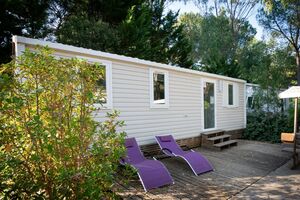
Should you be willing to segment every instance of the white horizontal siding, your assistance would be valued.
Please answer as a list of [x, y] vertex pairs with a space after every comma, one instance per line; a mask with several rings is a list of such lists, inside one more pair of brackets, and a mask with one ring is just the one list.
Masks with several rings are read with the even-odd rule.
[[236, 83], [238, 84], [239, 92], [238, 91], [239, 96], [239, 100], [238, 107], [227, 107], [223, 105], [223, 97], [224, 91], [218, 93], [217, 104], [217, 114], [218, 112], [217, 118], [218, 124], [218, 128], [226, 130], [231, 130], [244, 128], [245, 119], [244, 118], [244, 111], [245, 113], [244, 104], [244, 84]]
[[[150, 108], [149, 79], [149, 68], [153, 66], [140, 65], [111, 59], [112, 63], [112, 83], [113, 109], [120, 111], [119, 120], [123, 120], [126, 125], [121, 129], [126, 132], [129, 137], [136, 137], [140, 145], [141, 144], [155, 143], [154, 136], [162, 134], [172, 134], [176, 139], [198, 136], [203, 131], [202, 90], [202, 80], [206, 78], [198, 74], [169, 70], [169, 108]], [[236, 82], [239, 86], [239, 107], [233, 108], [223, 107], [223, 91], [219, 91], [219, 79], [213, 78], [209, 78], [216, 81], [216, 121], [217, 129], [221, 129], [230, 130], [244, 128], [244, 83]], [[94, 117], [97, 121], [101, 121], [105, 120], [105, 113], [111, 110], [101, 110], [94, 113]], [[66, 57], [76, 57], [78, 53], [56, 51], [55, 55], [62, 55]], [[99, 60], [104, 58], [97, 57]]]
[[[149, 79], [149, 67], [140, 66], [124, 63], [113, 63], [112, 68], [112, 74], [113, 80], [112, 84], [113, 90], [113, 108], [120, 111], [120, 115], [119, 119], [125, 121], [125, 125], [124, 129], [129, 137], [136, 137], [140, 144], [152, 143], [155, 142], [154, 137], [155, 135], [166, 134], [172, 134], [177, 138], [184, 138], [199, 135], [201, 131], [201, 115], [200, 111], [201, 103], [201, 99], [200, 92], [201, 88], [200, 83], [200, 77], [196, 75], [192, 75], [187, 78], [187, 73], [169, 72], [169, 100], [170, 104], [169, 108], [150, 108]], [[102, 121], [104, 117], [97, 117], [95, 120]], [[199, 110], [195, 110], [196, 106]]]

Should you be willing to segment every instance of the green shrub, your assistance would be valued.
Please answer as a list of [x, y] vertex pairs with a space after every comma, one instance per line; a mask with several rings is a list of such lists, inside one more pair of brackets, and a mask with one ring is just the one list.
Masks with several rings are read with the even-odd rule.
[[115, 181], [114, 175], [118, 165], [119, 158], [124, 155], [124, 132], [118, 133], [117, 129], [124, 123], [117, 121], [118, 113], [114, 112], [108, 115], [107, 121], [98, 124], [91, 116], [94, 110], [93, 103], [96, 98], [101, 98], [101, 91], [96, 85], [97, 80], [102, 77], [104, 70], [103, 66], [96, 64], [90, 64], [80, 59], [59, 59], [51, 56], [51, 51], [44, 48], [34, 52], [26, 51], [19, 59], [1, 67], [0, 76], [0, 183], [0, 198], [17, 199], [105, 199], [115, 198], [115, 194], [111, 191]]
[[255, 140], [263, 141], [267, 141], [275, 143], [280, 142], [280, 136], [281, 132], [292, 132], [293, 130], [293, 118], [289, 117], [290, 115], [285, 114], [280, 112], [274, 112], [276, 113], [261, 111], [253, 111], [255, 112], [248, 113], [247, 116], [247, 126], [243, 136], [244, 139]]

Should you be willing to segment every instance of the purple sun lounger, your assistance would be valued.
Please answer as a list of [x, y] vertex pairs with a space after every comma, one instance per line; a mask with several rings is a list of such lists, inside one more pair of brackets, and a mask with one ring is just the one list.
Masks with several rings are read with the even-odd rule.
[[135, 139], [136, 138], [128, 138], [125, 140], [125, 144], [127, 151], [127, 155], [126, 157], [121, 159], [121, 163], [124, 164], [128, 164], [135, 168], [137, 171], [139, 177], [144, 189], [146, 192], [151, 189], [160, 187], [169, 184], [174, 184], [173, 180], [165, 166], [159, 161], [146, 159], [143, 155]]
[[161, 149], [166, 155], [174, 157], [179, 157], [183, 159], [187, 162], [194, 173], [197, 177], [200, 174], [207, 172], [214, 170], [213, 169], [211, 165], [207, 159], [199, 153], [192, 150], [190, 151], [183, 151], [178, 144], [177, 144], [172, 135], [169, 135], [165, 136], [155, 136], [156, 139]]

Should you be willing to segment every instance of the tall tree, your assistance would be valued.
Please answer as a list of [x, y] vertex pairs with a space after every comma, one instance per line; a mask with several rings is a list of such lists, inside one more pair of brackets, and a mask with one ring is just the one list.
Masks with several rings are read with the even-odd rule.
[[87, 48], [109, 52], [115, 52], [117, 45], [118, 47], [119, 41], [118, 33], [116, 28], [105, 22], [100, 19], [99, 20], [93, 19], [89, 19], [85, 16], [69, 16], [67, 20], [61, 25], [60, 29], [56, 31], [56, 35], [57, 41], [66, 44]]
[[150, 43], [150, 60], [158, 61], [159, 62], [168, 63], [179, 66], [188, 68], [191, 67], [192, 63], [188, 56], [191, 50], [189, 42], [183, 34], [183, 26], [178, 24], [177, 25], [178, 12], [175, 13], [169, 10], [165, 15], [165, 5], [167, 0], [150, 0], [149, 10], [150, 9], [152, 25], [151, 25], [149, 41]]
[[[62, 24], [60, 30], [57, 31], [57, 41], [69, 44], [99, 50], [107, 51], [154, 61], [186, 67], [193, 65], [188, 56], [190, 49], [188, 41], [182, 32], [182, 26], [177, 24], [178, 13], [169, 12], [165, 13], [165, 6], [166, 0], [151, 0], [140, 4], [136, 4], [126, 11], [128, 14], [123, 20], [120, 15], [118, 20], [108, 20], [102, 13], [97, 14], [96, 11], [83, 10], [81, 15], [69, 15]], [[111, 13], [118, 13], [118, 6], [111, 6]], [[123, 6], [124, 9], [129, 6]]]
[[[200, 9], [204, 7], [205, 9], [205, 14], [212, 14], [218, 17], [219, 16], [224, 15], [228, 17], [231, 29], [231, 33], [233, 38], [233, 41], [238, 41], [238, 36], [241, 28], [243, 28], [244, 24], [244, 23], [248, 21], [248, 18], [256, 7], [259, 1], [260, 0], [214, 0], [210, 1], [206, 0], [193, 0], [196, 6]], [[239, 44], [234, 43], [235, 47]]]
[[232, 37], [231, 27], [229, 18], [224, 14], [217, 16], [210, 14], [201, 17], [199, 14], [188, 14], [181, 17], [181, 23], [185, 25], [185, 33], [190, 36], [190, 41], [193, 45], [192, 56], [194, 63], [197, 63], [200, 69], [208, 72], [220, 74], [232, 77], [240, 78], [241, 68], [240, 61], [241, 57], [239, 55], [245, 46], [253, 39], [255, 32], [253, 28], [248, 22], [244, 22], [239, 31], [236, 39]]
[[1, 0], [0, 13], [0, 63], [4, 63], [10, 61], [11, 54], [12, 50], [11, 37], [15, 34], [19, 35], [23, 35], [35, 38], [43, 38], [48, 32], [47, 20], [48, 14], [48, 9], [50, 4], [50, 0], [42, 0], [38, 1], [30, 0], [16, 0], [12, 1], [8, 0]]
[[265, 3], [268, 9], [262, 9], [258, 16], [261, 24], [268, 30], [272, 33], [276, 34], [288, 42], [294, 50], [297, 70], [297, 82], [300, 86], [300, 4], [299, 0], [266, 0]]
[[128, 10], [133, 6], [139, 5], [145, 1], [143, 0], [52, 0], [51, 7], [51, 12], [55, 18], [60, 18], [61, 23], [70, 16], [87, 16], [88, 19], [98, 20], [100, 19], [104, 22], [114, 25], [118, 25], [126, 18]]
[[[182, 17], [183, 23], [189, 26], [192, 24], [195, 34], [191, 37], [193, 49], [192, 57], [198, 60], [202, 70], [234, 77], [240, 77], [241, 67], [238, 60], [243, 59], [240, 55], [243, 48], [254, 38], [255, 30], [248, 21], [248, 18], [256, 7], [258, 0], [215, 0], [211, 1], [205, 0], [193, 0], [193, 1], [203, 14], [198, 16], [192, 16]], [[193, 23], [195, 19], [201, 19], [200, 27], [194, 23]], [[187, 20], [193, 21], [188, 24]], [[198, 41], [195, 44], [195, 39]], [[186, 27], [185, 30], [190, 29]], [[186, 34], [191, 34], [186, 32]]]
[[194, 64], [194, 65], [198, 65], [200, 64], [199, 62], [201, 58], [200, 53], [201, 49], [201, 45], [199, 43], [201, 34], [202, 26], [201, 28], [203, 18], [199, 13], [195, 14], [196, 13], [184, 13], [186, 14], [180, 16], [179, 23], [184, 27], [183, 30], [184, 33], [187, 37], [191, 46], [191, 51], [189, 55], [190, 58]]
[[256, 83], [260, 85], [264, 89], [270, 88], [279, 89], [286, 88], [294, 82], [296, 73], [293, 63], [294, 59], [292, 55], [292, 49], [288, 46], [280, 46], [271, 38], [269, 42], [259, 41], [253, 40], [249, 45], [245, 47], [241, 55], [240, 56], [244, 59], [241, 59], [241, 65], [244, 66], [241, 76], [243, 79], [247, 80], [252, 83]]

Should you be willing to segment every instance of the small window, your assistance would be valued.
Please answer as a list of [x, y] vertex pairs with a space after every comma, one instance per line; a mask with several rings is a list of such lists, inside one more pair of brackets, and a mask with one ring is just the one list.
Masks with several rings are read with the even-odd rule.
[[225, 82], [223, 85], [223, 106], [226, 107], [238, 107], [239, 101], [239, 87], [237, 83], [235, 83]]
[[228, 105], [233, 105], [233, 100], [234, 102], [233, 97], [233, 85], [232, 84], [228, 84]]
[[168, 95], [168, 72], [159, 70], [150, 69], [150, 107], [153, 108], [160, 108], [167, 107], [169, 106]]
[[251, 96], [249, 96], [247, 100], [247, 108], [249, 109], [253, 109], [253, 97]]

